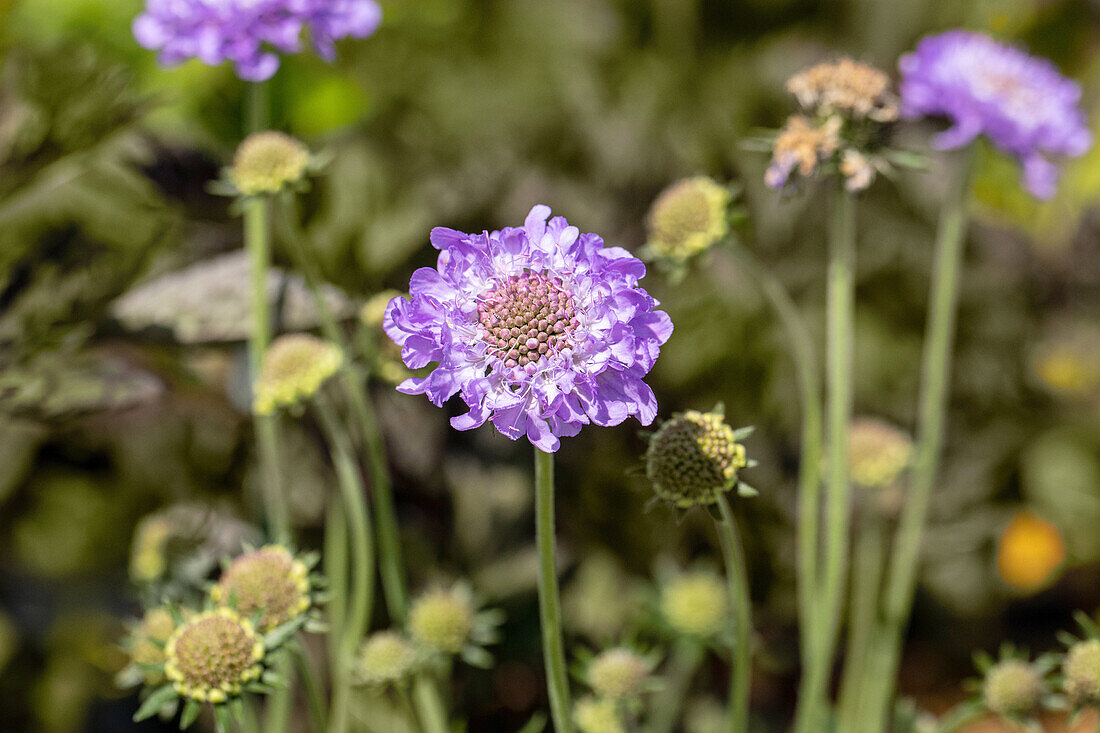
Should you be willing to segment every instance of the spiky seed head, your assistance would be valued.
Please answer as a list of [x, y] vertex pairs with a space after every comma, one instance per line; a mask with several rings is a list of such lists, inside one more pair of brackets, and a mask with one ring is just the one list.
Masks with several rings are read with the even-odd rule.
[[229, 175], [232, 182], [241, 193], [247, 196], [279, 192], [286, 187], [299, 182], [303, 179], [309, 166], [310, 156], [308, 149], [301, 142], [286, 134], [274, 131], [254, 133], [242, 142], [237, 151]]
[[1088, 706], [1100, 707], [1100, 639], [1088, 639], [1074, 644], [1068, 652], [1062, 666], [1064, 690], [1071, 704], [1076, 708]]
[[727, 213], [731, 198], [730, 192], [708, 177], [694, 177], [677, 182], [662, 192], [652, 205], [648, 217], [648, 248], [655, 257], [681, 263], [709, 248], [729, 232]]
[[621, 647], [603, 651], [589, 662], [587, 674], [589, 684], [599, 697], [619, 699], [635, 696], [641, 692], [643, 684], [647, 679], [651, 670], [650, 662], [640, 655], [629, 649]]
[[851, 422], [849, 444], [849, 462], [852, 480], [855, 484], [869, 488], [883, 488], [892, 485], [909, 465], [913, 454], [912, 440], [902, 431], [884, 421], [872, 418], [857, 418]]
[[265, 653], [264, 642], [251, 623], [231, 609], [225, 607], [199, 614], [179, 626], [167, 641], [164, 652], [166, 657], [165, 671], [179, 695], [203, 702], [220, 703], [240, 693], [242, 685], [257, 678], [262, 670], [261, 662]]
[[464, 594], [454, 590], [439, 589], [425, 593], [413, 605], [409, 614], [409, 630], [412, 637], [416, 642], [428, 649], [453, 654], [461, 652], [473, 627], [474, 619], [474, 611], [471, 602]]
[[996, 664], [987, 672], [982, 689], [983, 698], [989, 710], [999, 715], [1009, 718], [1022, 718], [1031, 715], [1038, 707], [1044, 692], [1044, 684], [1042, 678], [1032, 665], [1020, 659], [1007, 659]]
[[406, 678], [412, 670], [416, 660], [416, 653], [414, 647], [402, 634], [392, 631], [383, 631], [372, 634], [361, 647], [358, 660], [358, 673], [365, 684], [384, 685], [399, 682]]
[[304, 563], [294, 557], [284, 546], [269, 545], [241, 555], [234, 559], [223, 572], [219, 581], [211, 590], [211, 598], [218, 604], [234, 604], [237, 611], [248, 619], [259, 615], [259, 626], [266, 632], [296, 618], [307, 611], [311, 605], [309, 572]]
[[626, 733], [617, 703], [612, 699], [587, 696], [577, 701], [574, 706], [573, 719], [580, 733]]
[[255, 386], [254, 411], [258, 414], [271, 414], [277, 409], [295, 406], [314, 395], [328, 379], [338, 372], [343, 363], [343, 356], [336, 346], [308, 334], [298, 333], [280, 336], [272, 342], [263, 357], [259, 377]]
[[668, 623], [678, 632], [686, 635], [707, 636], [720, 632], [726, 626], [728, 609], [728, 597], [721, 579], [709, 572], [694, 572], [681, 575], [668, 583], [661, 591], [661, 609]]
[[734, 430], [727, 424], [721, 414], [686, 411], [665, 422], [652, 438], [646, 456], [646, 473], [658, 497], [684, 508], [715, 503], [718, 495], [729, 490], [737, 483], [738, 471], [747, 465], [745, 447], [736, 441]]

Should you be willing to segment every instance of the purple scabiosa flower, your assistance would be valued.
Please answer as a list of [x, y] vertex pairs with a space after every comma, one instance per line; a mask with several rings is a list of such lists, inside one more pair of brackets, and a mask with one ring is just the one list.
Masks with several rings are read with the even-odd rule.
[[1081, 88], [1076, 82], [1063, 76], [1052, 63], [996, 41], [981, 34], [956, 30], [923, 39], [912, 53], [900, 58], [902, 111], [908, 117], [945, 116], [952, 126], [933, 141], [940, 150], [962, 147], [981, 134], [1019, 160], [1023, 168], [1024, 186], [1036, 197], [1046, 199], [1055, 193], [1059, 171], [1050, 158], [1081, 156], [1093, 142], [1080, 106]]
[[439, 251], [437, 268], [421, 268], [411, 276], [411, 299], [395, 298], [387, 307], [384, 324], [387, 333], [401, 348], [405, 364], [414, 370], [438, 362], [428, 377], [408, 379], [397, 388], [407, 394], [425, 394], [437, 406], [459, 393], [471, 411], [451, 420], [453, 428], [469, 430], [491, 420], [499, 432], [514, 440], [525, 435], [536, 448], [552, 453], [560, 447], [559, 438], [576, 435], [584, 424], [614, 426], [633, 416], [646, 425], [654, 419], [657, 406], [653, 392], [643, 381], [673, 330], [669, 315], [654, 309], [659, 303], [637, 284], [646, 267], [623, 248], [606, 246], [596, 234], [582, 234], [559, 216], [549, 220], [550, 208], [541, 204], [532, 208], [523, 226], [473, 235], [438, 227], [431, 232], [431, 242]]
[[134, 21], [133, 30], [136, 40], [146, 48], [159, 51], [161, 63], [172, 66], [195, 57], [210, 66], [232, 61], [239, 77], [247, 81], [263, 81], [274, 75], [279, 65], [279, 55], [300, 52], [303, 34], [307, 34], [316, 52], [330, 62], [334, 57], [334, 42], [343, 37], [363, 38], [373, 34], [381, 20], [381, 9], [375, 0], [147, 0], [145, 12]]

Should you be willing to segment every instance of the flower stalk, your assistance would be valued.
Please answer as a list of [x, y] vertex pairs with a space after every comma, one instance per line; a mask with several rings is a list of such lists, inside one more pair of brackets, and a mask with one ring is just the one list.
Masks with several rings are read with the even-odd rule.
[[704, 658], [705, 648], [696, 638], [682, 638], [674, 645], [666, 672], [663, 676], [663, 685], [652, 702], [646, 733], [671, 733], [681, 710], [682, 703], [688, 696], [690, 685]]
[[734, 628], [734, 641], [728, 712], [729, 733], [742, 733], [748, 730], [751, 684], [752, 660], [752, 641], [751, 598], [744, 550], [733, 514], [725, 494], [719, 494], [717, 501], [721, 518], [716, 524], [726, 569], [726, 574], [731, 606], [734, 612], [730, 617]]
[[540, 618], [548, 693], [554, 729], [557, 733], [572, 733], [571, 709], [562, 626], [562, 617], [556, 565], [555, 518], [554, 509], [554, 454], [535, 449], [536, 517], [536, 539], [540, 569], [538, 583]]

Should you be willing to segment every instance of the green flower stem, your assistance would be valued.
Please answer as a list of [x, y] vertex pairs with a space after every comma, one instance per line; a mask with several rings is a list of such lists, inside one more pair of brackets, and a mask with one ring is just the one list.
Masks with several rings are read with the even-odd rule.
[[721, 518], [716, 524], [725, 564], [729, 596], [733, 613], [731, 619], [734, 629], [734, 646], [730, 684], [729, 717], [729, 733], [745, 733], [748, 729], [752, 665], [752, 639], [751, 600], [746, 559], [735, 518], [724, 495], [718, 495], [718, 502]]
[[331, 450], [348, 524], [352, 550], [350, 571], [351, 579], [348, 606], [343, 629], [339, 639], [337, 656], [332, 662], [334, 666], [334, 694], [329, 730], [335, 733], [342, 733], [347, 730], [349, 719], [349, 700], [352, 663], [359, 644], [368, 629], [373, 597], [374, 555], [368, 510], [359, 468], [355, 461], [350, 442], [334, 410], [322, 391], [313, 397], [316, 411]]
[[812, 663], [803, 673], [796, 716], [796, 732], [811, 733], [822, 729], [821, 709], [824, 704], [835, 652], [845, 592], [849, 549], [850, 503], [850, 485], [848, 473], [848, 435], [852, 410], [852, 343], [854, 315], [855, 211], [853, 198], [837, 182], [834, 194], [829, 230], [829, 260], [827, 278], [827, 360], [828, 488], [826, 496], [825, 568], [820, 590], [820, 608], [815, 626]]
[[[249, 340], [249, 371], [251, 385], [257, 381], [262, 360], [271, 338], [271, 319], [269, 309], [267, 283], [270, 259], [269, 201], [263, 197], [252, 197], [244, 200], [244, 224], [245, 242], [250, 261], [252, 298], [251, 303], [252, 328]], [[282, 489], [278, 458], [278, 436], [276, 418], [272, 416], [253, 415], [261, 473], [261, 481], [267, 520], [276, 542], [287, 544], [290, 538], [289, 514]]]
[[[374, 411], [365, 389], [366, 377], [348, 357], [342, 369], [342, 383], [366, 449], [370, 474], [382, 583], [388, 610], [392, 620], [399, 623], [404, 620], [407, 610], [407, 593], [392, 486], [384, 444]], [[299, 225], [295, 199], [288, 193], [281, 208], [284, 215], [290, 253], [295, 266], [303, 275], [315, 306], [320, 316], [325, 338], [337, 345], [350, 357], [351, 351], [348, 341], [335, 316], [320, 292], [322, 277], [316, 263], [309, 255], [309, 247]]]
[[248, 85], [244, 102], [245, 110], [245, 128], [246, 134], [252, 134], [266, 129], [270, 124], [270, 91], [267, 82], [257, 82]]
[[799, 468], [797, 533], [798, 539], [798, 587], [803, 665], [808, 666], [813, 653], [815, 619], [817, 607], [818, 563], [820, 539], [819, 520], [821, 508], [822, 404], [818, 365], [813, 339], [804, 319], [782, 282], [747, 249], [734, 243], [730, 249], [737, 264], [760, 289], [771, 305], [785, 331], [796, 373], [802, 413], [801, 451]]
[[347, 607], [348, 575], [348, 528], [343, 503], [336, 497], [330, 497], [326, 511], [323, 560], [325, 576], [328, 584], [329, 601], [326, 605], [328, 625], [329, 629], [327, 635], [329, 659], [334, 660], [339, 656], [339, 641], [342, 637]]
[[294, 640], [289, 645], [289, 649], [294, 661], [299, 676], [303, 680], [312, 730], [316, 733], [323, 733], [327, 725], [327, 719], [326, 702], [323, 687], [316, 668], [306, 651], [298, 640]]
[[987, 716], [988, 712], [982, 704], [971, 701], [960, 704], [943, 716], [935, 729], [935, 733], [956, 733], [969, 724]]
[[413, 680], [412, 689], [415, 707], [420, 724], [426, 733], [447, 733], [450, 729], [447, 710], [435, 679], [426, 672], [420, 674]]
[[870, 679], [874, 695], [868, 698], [871, 705], [869, 721], [883, 720], [892, 695], [901, 652], [902, 636], [907, 623], [915, 591], [921, 540], [929, 509], [941, 454], [949, 385], [958, 296], [958, 285], [964, 250], [970, 172], [973, 154], [971, 146], [962, 156], [961, 169], [955, 178], [943, 204], [937, 235], [922, 367], [922, 379], [918, 416], [917, 436], [911, 482], [896, 537], [883, 599], [881, 643], [875, 653], [879, 658], [874, 672], [882, 676]]
[[407, 685], [397, 685], [395, 691], [403, 713], [407, 716], [407, 719], [411, 722], [416, 733], [423, 733], [424, 727], [414, 705]]
[[555, 551], [554, 455], [535, 449], [536, 538], [540, 567], [538, 589], [543, 651], [551, 713], [555, 733], [572, 733], [571, 705], [565, 657]]
[[282, 681], [271, 695], [269, 701], [264, 710], [263, 729], [266, 733], [285, 733], [288, 729], [294, 706], [294, 688], [296, 679], [295, 670], [292, 657], [281, 653], [275, 661], [274, 670]]
[[879, 597], [884, 567], [884, 552], [885, 530], [883, 519], [878, 513], [872, 510], [857, 523], [853, 567], [851, 608], [848, 626], [848, 643], [840, 693], [839, 711], [840, 731], [855, 731], [862, 717], [860, 708], [863, 690], [866, 682], [867, 657], [877, 619]]
[[705, 649], [698, 640], [690, 638], [680, 638], [674, 645], [667, 669], [662, 679], [663, 684], [650, 707], [651, 711], [646, 729], [646, 733], [671, 733], [679, 716], [682, 703], [687, 698], [691, 682], [704, 659]]

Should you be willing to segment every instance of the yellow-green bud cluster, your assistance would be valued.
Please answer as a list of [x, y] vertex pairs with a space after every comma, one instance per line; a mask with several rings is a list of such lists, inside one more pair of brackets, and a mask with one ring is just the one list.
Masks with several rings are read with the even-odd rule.
[[587, 696], [577, 701], [574, 706], [573, 719], [580, 733], [625, 733], [617, 703], [610, 699]]
[[722, 414], [687, 411], [665, 422], [653, 437], [646, 455], [646, 473], [659, 497], [681, 507], [712, 504], [722, 492], [728, 491], [737, 483], [738, 471], [747, 465], [745, 447], [736, 442], [735, 432], [724, 420]]
[[413, 605], [409, 614], [409, 632], [417, 643], [430, 650], [454, 654], [461, 652], [473, 628], [474, 620], [474, 611], [471, 601], [462, 593], [455, 590], [435, 590], [422, 595]]
[[263, 357], [259, 377], [255, 386], [254, 411], [258, 414], [272, 414], [276, 409], [294, 406], [315, 394], [328, 379], [338, 372], [343, 362], [343, 356], [338, 348], [309, 334], [288, 334], [275, 339]]
[[729, 232], [727, 213], [731, 198], [730, 191], [706, 177], [695, 177], [680, 181], [664, 191], [653, 203], [648, 216], [648, 249], [654, 257], [681, 263], [706, 250]]
[[996, 714], [1009, 718], [1024, 718], [1035, 712], [1039, 705], [1044, 692], [1044, 684], [1040, 675], [1033, 666], [1024, 661], [1016, 659], [1008, 659], [998, 663], [987, 672], [982, 689], [983, 698], [988, 709]]
[[260, 663], [265, 653], [264, 642], [250, 622], [231, 609], [225, 607], [202, 613], [185, 622], [174, 631], [165, 646], [165, 673], [179, 695], [202, 702], [220, 703], [240, 693], [242, 685], [257, 678], [262, 670]]
[[141, 678], [146, 684], [155, 685], [163, 681], [163, 675], [154, 668], [166, 661], [164, 647], [177, 626], [170, 612], [164, 608], [152, 608], [145, 613], [140, 624], [133, 630], [129, 648], [131, 662], [141, 666]]
[[155, 581], [162, 577], [167, 569], [166, 544], [172, 532], [171, 522], [161, 517], [150, 517], [141, 521], [136, 528], [132, 545], [130, 561], [130, 574], [132, 579], [139, 583]]
[[371, 635], [361, 647], [358, 659], [358, 671], [360, 678], [364, 683], [374, 685], [384, 685], [399, 682], [407, 677], [412, 670], [416, 661], [416, 652], [412, 644], [401, 634], [393, 631], [382, 631]]
[[589, 662], [587, 673], [588, 682], [597, 695], [604, 698], [619, 699], [635, 696], [639, 694], [651, 671], [650, 662], [632, 650], [620, 647], [607, 650], [600, 653]]
[[726, 626], [728, 615], [728, 598], [726, 590], [720, 578], [709, 572], [693, 572], [681, 575], [665, 585], [661, 592], [661, 610], [668, 623], [678, 632], [685, 635], [708, 636], [718, 633]]
[[259, 615], [259, 625], [266, 632], [296, 618], [307, 611], [311, 605], [309, 572], [305, 564], [298, 560], [283, 546], [269, 545], [237, 557], [224, 571], [217, 585], [211, 589], [211, 598], [218, 604], [233, 604], [238, 612], [248, 619]]
[[1062, 668], [1064, 691], [1072, 706], [1078, 708], [1087, 706], [1100, 707], [1100, 639], [1089, 639], [1075, 644], [1069, 649]]
[[851, 478], [855, 484], [870, 488], [882, 488], [893, 484], [910, 463], [913, 452], [912, 440], [904, 432], [883, 421], [870, 418], [860, 418], [853, 421], [850, 428], [849, 449]]
[[303, 179], [309, 166], [310, 158], [309, 151], [301, 142], [286, 134], [274, 131], [266, 131], [253, 134], [240, 145], [236, 153], [229, 177], [239, 192], [247, 196], [277, 192]]

